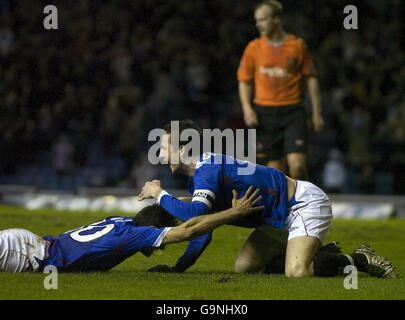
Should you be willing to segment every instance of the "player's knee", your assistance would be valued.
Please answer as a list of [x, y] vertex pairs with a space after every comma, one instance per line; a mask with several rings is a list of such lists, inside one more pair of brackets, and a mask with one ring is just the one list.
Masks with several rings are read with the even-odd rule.
[[249, 272], [249, 268], [250, 264], [248, 263], [243, 259], [236, 259], [234, 267], [235, 272], [238, 273], [245, 273]]
[[253, 262], [243, 258], [237, 258], [235, 262], [234, 268], [236, 273], [248, 273], [257, 272], [257, 270], [258, 266], [254, 263]]
[[293, 263], [295, 264], [286, 265], [285, 271], [285, 275], [288, 277], [304, 277], [313, 276], [313, 272], [310, 267], [300, 263]]

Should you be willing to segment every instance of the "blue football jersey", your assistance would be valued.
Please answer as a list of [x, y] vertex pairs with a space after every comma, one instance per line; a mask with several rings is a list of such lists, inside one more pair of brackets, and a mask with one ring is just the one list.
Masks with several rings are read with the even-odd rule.
[[56, 237], [48, 236], [43, 238], [51, 242], [49, 249], [49, 258], [42, 264], [56, 266], [58, 270], [67, 272], [74, 271], [106, 271], [114, 267], [138, 251], [144, 248], [155, 247], [159, 247], [163, 239], [171, 228], [136, 227], [134, 220], [128, 217], [112, 216], [106, 218], [102, 221], [63, 233]]
[[[232, 206], [233, 188], [237, 191], [239, 197], [243, 197], [250, 185], [260, 189], [260, 194], [263, 197], [257, 205], [262, 205], [266, 208], [261, 213], [253, 214], [232, 223], [243, 227], [256, 227], [262, 223], [266, 223], [274, 227], [283, 228], [284, 226], [288, 204], [287, 184], [285, 175], [280, 171], [246, 161], [242, 161], [222, 154], [216, 154], [206, 153], [201, 156], [199, 161], [196, 166], [194, 177], [189, 180], [188, 188], [193, 197], [192, 201], [197, 201], [205, 203], [208, 207], [215, 211], [225, 210]], [[248, 165], [252, 170], [247, 170]]]

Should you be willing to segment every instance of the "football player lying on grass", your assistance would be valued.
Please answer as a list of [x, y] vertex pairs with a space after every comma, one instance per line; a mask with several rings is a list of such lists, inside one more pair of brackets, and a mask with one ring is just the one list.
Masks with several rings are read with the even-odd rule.
[[12, 272], [41, 271], [47, 265], [53, 265], [61, 272], [79, 272], [106, 271], [111, 269], [139, 251], [148, 257], [152, 254], [154, 249], [163, 249], [166, 244], [192, 240], [234, 219], [243, 217], [253, 212], [263, 210], [263, 206], [255, 207], [262, 196], [257, 197], [259, 189], [253, 192], [252, 186], [243, 197], [239, 199], [235, 190], [231, 208], [215, 214], [195, 217], [175, 227], [175, 219], [161, 207], [157, 205], [148, 206], [143, 209], [134, 217], [111, 216], [106, 218], [102, 221], [61, 234], [57, 237], [47, 236], [43, 238], [25, 229], [9, 229], [0, 231], [0, 270]]

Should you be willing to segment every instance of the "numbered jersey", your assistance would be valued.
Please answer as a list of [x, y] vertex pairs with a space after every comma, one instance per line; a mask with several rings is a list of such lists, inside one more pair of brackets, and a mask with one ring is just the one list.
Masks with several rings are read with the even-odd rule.
[[262, 197], [258, 205], [262, 205], [266, 208], [263, 212], [247, 216], [243, 219], [239, 219], [230, 223], [243, 227], [257, 227], [262, 224], [265, 223], [278, 228], [283, 228], [285, 222], [288, 205], [286, 178], [282, 172], [271, 168], [236, 159], [222, 154], [218, 154], [204, 153], [197, 164], [193, 178], [189, 180], [188, 190], [193, 196], [192, 202], [197, 201], [205, 203], [209, 208], [215, 211], [224, 210], [232, 206], [233, 189], [237, 191], [239, 197], [242, 197], [250, 186], [261, 189], [259, 193]]
[[102, 221], [67, 232], [56, 237], [48, 236], [43, 238], [52, 242], [49, 247], [49, 258], [42, 264], [56, 266], [58, 270], [67, 272], [74, 271], [107, 271], [120, 263], [138, 251], [144, 248], [159, 247], [167, 233], [171, 228], [136, 227], [132, 218], [116, 216], [106, 218]]

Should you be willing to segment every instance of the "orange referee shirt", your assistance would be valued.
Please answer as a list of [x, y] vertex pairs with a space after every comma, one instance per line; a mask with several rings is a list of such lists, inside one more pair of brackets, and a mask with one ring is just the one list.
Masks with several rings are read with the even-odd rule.
[[315, 76], [316, 72], [312, 60], [309, 56], [306, 46], [303, 40], [290, 34], [279, 46], [273, 46], [264, 35], [252, 41], [248, 44], [243, 54], [240, 65], [237, 72], [237, 81], [250, 82], [254, 79], [255, 89], [255, 103], [264, 106], [281, 106], [295, 104], [301, 102], [301, 96], [300, 83], [302, 76]]

